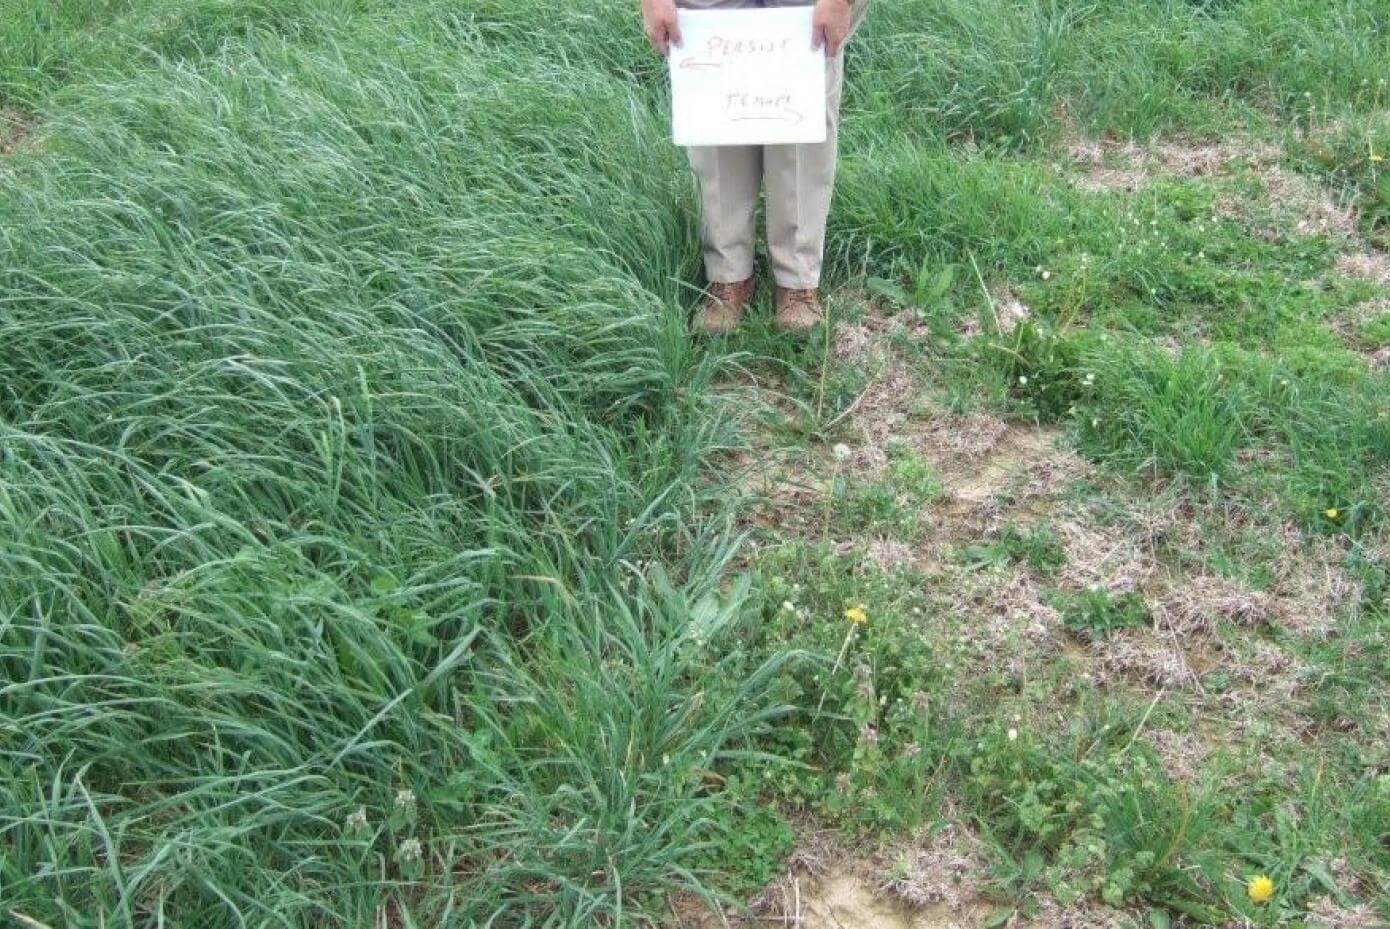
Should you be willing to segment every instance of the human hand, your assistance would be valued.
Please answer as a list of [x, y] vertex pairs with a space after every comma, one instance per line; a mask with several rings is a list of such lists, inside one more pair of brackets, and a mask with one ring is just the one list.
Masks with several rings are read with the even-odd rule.
[[815, 49], [824, 49], [827, 57], [833, 57], [841, 51], [850, 34], [852, 18], [852, 7], [851, 0], [817, 0], [813, 13], [813, 33], [812, 44]]
[[677, 8], [674, 0], [642, 0], [641, 5], [645, 32], [654, 50], [663, 57], [668, 57], [671, 47], [681, 47], [681, 38]]

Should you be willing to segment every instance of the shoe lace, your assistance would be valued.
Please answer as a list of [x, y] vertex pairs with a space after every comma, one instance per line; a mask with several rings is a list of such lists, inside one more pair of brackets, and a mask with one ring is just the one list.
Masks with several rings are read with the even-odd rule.
[[788, 289], [785, 293], [784, 310], [788, 313], [818, 313], [819, 309], [816, 291], [811, 289]]
[[740, 289], [740, 285], [736, 283], [712, 283], [709, 288], [709, 295], [715, 300], [721, 303], [730, 303], [736, 300], [739, 295]]

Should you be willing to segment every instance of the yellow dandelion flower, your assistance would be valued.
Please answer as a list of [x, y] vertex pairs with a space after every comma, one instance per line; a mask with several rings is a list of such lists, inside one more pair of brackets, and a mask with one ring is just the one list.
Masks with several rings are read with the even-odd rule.
[[1260, 875], [1251, 879], [1247, 886], [1247, 893], [1252, 902], [1262, 905], [1268, 903], [1273, 897], [1275, 886], [1271, 878], [1266, 875]]
[[1384, 156], [1376, 154], [1372, 154], [1368, 159], [1373, 163], [1381, 163], [1385, 160]]
[[1341, 514], [1339, 509], [1335, 507], [1331, 507], [1324, 511], [1324, 515], [1330, 520], [1338, 520]]
[[845, 610], [844, 615], [849, 622], [855, 625], [862, 625], [867, 623], [869, 617], [865, 609], [861, 606], [854, 606]]

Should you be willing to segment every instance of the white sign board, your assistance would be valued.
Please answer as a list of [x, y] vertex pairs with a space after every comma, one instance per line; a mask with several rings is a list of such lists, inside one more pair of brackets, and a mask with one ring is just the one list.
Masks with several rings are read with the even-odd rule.
[[826, 60], [823, 50], [812, 50], [812, 6], [797, 7], [679, 11], [682, 47], [671, 49], [669, 59], [672, 84], [674, 141], [680, 145], [750, 145], [812, 143], [826, 141]]

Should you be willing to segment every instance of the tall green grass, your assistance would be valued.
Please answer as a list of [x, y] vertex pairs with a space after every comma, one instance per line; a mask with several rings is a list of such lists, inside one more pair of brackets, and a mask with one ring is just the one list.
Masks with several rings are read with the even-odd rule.
[[775, 663], [706, 694], [707, 641], [742, 616], [740, 601], [715, 596], [729, 549], [701, 463], [731, 437], [726, 416], [705, 391], [716, 363], [691, 355], [678, 306], [697, 253], [688, 181], [644, 90], [595, 68], [574, 68], [517, 47], [503, 53], [425, 16], [352, 20], [351, 30], [310, 41], [263, 32], [224, 41], [194, 67], [182, 59], [77, 88], [53, 114], [44, 151], [13, 164], [0, 197], [0, 587], [0, 898], [8, 910], [50, 925], [591, 925], [656, 908], [659, 892], [693, 884], [713, 788], [701, 774], [776, 713], [761, 694]]
[[[659, 62], [646, 50], [629, 0], [560, 4], [531, 0], [0, 0], [0, 102], [43, 121], [41, 140], [0, 169], [0, 909], [52, 926], [580, 926], [629, 923], [658, 911], [666, 890], [700, 886], [712, 811], [728, 819], [717, 769], [780, 713], [766, 686], [782, 658], [748, 671], [726, 665], [718, 643], [744, 620], [739, 591], [719, 593], [734, 548], [704, 464], [735, 437], [709, 385], [720, 364], [688, 345], [682, 312], [699, 259], [693, 198], [682, 156], [667, 143]], [[1376, 0], [1247, 0], [1241, 3], [880, 0], [854, 50], [834, 273], [975, 257], [988, 267], [1031, 268], [1067, 235], [1106, 241], [1114, 218], [1081, 231], [1043, 168], [995, 157], [1071, 130], [1141, 136], [1182, 126], [1209, 133], [1324, 107], [1383, 107], [1386, 21]], [[1106, 446], [1139, 457], [1147, 422], [1132, 420]], [[1234, 433], [1196, 458], [1204, 468], [1230, 457]], [[960, 161], [945, 146], [979, 142], [987, 154]], [[1192, 442], [1159, 453], [1184, 468]]]
[[1385, 106], [1390, 94], [1384, 82], [1390, 19], [1377, 0], [1244, 0], [1210, 3], [1187, 0], [977, 0], [903, 0], [876, 6], [850, 66], [857, 75], [847, 99], [860, 118], [845, 121], [858, 148], [868, 139], [894, 141], [902, 137], [941, 137], [1016, 147], [1077, 129], [1143, 138], [1167, 130], [1209, 135], [1275, 119], [1306, 118], [1314, 107], [1336, 112]]

